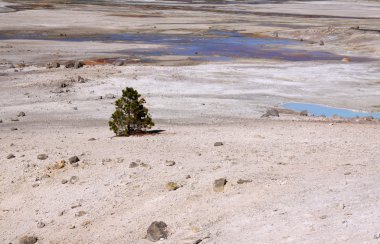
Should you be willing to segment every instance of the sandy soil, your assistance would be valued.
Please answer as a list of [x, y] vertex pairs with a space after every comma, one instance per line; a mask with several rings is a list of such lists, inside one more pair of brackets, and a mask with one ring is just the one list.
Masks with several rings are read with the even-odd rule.
[[[351, 54], [376, 59], [371, 62], [286, 62], [275, 60], [236, 60], [229, 62], [189, 62], [186, 57], [177, 57], [181, 63], [164, 56], [156, 63], [131, 63], [124, 66], [102, 65], [88, 66], [78, 69], [47, 69], [40, 64], [57, 60], [93, 58], [128, 48], [161, 48], [139, 44], [86, 42], [78, 44], [59, 41], [33, 40], [0, 40], [0, 159], [0, 243], [18, 243], [21, 237], [26, 235], [38, 237], [38, 243], [150, 243], [146, 236], [148, 226], [154, 221], [163, 221], [168, 225], [169, 237], [158, 243], [378, 243], [380, 235], [379, 171], [380, 146], [378, 133], [380, 121], [348, 120], [305, 117], [280, 109], [280, 118], [259, 118], [268, 107], [277, 107], [288, 101], [310, 102], [369, 111], [380, 111], [379, 33], [375, 32], [349, 29], [355, 24], [371, 30], [380, 19], [380, 3], [375, 1], [322, 1], [318, 2], [289, 2], [281, 4], [238, 5], [196, 4], [124, 5], [117, 9], [105, 6], [53, 4], [51, 9], [39, 8], [0, 14], [0, 33], [25, 32], [58, 34], [64, 32], [74, 36], [131, 31], [178, 33], [201, 33], [209, 28], [235, 30], [254, 35], [272, 35], [277, 31], [280, 37], [303, 38], [315, 41], [325, 39], [325, 46], [310, 44], [309, 50], [325, 50], [339, 54]], [[114, 100], [125, 86], [132, 86], [142, 93], [156, 123], [155, 134], [136, 137], [118, 138], [108, 129], [107, 122], [114, 108]], [[223, 192], [213, 192], [213, 181], [225, 177], [227, 181]], [[182, 187], [169, 192], [164, 186], [169, 182], [175, 182]], [[68, 159], [76, 154], [80, 160], [78, 166], [68, 163]], [[54, 167], [61, 159], [67, 162], [63, 168]], [[46, 154], [48, 159], [38, 160], [38, 154]], [[166, 160], [176, 161], [174, 166], [166, 166]], [[78, 75], [85, 79], [84, 83], [78, 82]], [[130, 169], [131, 162], [136, 162], [138, 166]], [[223, 142], [223, 146], [214, 146], [214, 142]], [[26, 116], [16, 117], [21, 110]], [[9, 5], [1, 1], [0, 8]], [[247, 181], [239, 185], [239, 179]], [[14, 158], [6, 159], [10, 153]], [[323, 15], [316, 18], [309, 15]]]

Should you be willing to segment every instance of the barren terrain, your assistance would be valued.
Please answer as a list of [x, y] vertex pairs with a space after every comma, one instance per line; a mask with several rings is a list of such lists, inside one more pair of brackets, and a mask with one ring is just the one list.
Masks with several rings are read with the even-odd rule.
[[[379, 120], [367, 118], [342, 119], [305, 116], [280, 108], [286, 102], [305, 102], [373, 112], [380, 112], [380, 31], [380, 1], [335, 1], [281, 1], [277, 3], [195, 3], [167, 1], [122, 3], [116, 7], [111, 4], [64, 4], [60, 1], [46, 1], [38, 4], [28, 1], [0, 2], [0, 243], [19, 243], [22, 236], [36, 236], [39, 243], [150, 243], [146, 230], [153, 221], [165, 221], [169, 236], [157, 243], [376, 243], [380, 240], [379, 165], [380, 151]], [[210, 30], [234, 31], [251, 37], [295, 39], [301, 43], [289, 48], [309, 52], [328, 52], [344, 59], [334, 60], [285, 61], [277, 57], [249, 58], [235, 57], [223, 60], [206, 60], [171, 54], [166, 55], [130, 54], [137, 50], [160, 50], [168, 47], [160, 43], [97, 40], [69, 41], [64, 38], [79, 38], [126, 33], [139, 33], [208, 36]], [[114, 109], [114, 102], [126, 86], [135, 87], [144, 97], [156, 125], [151, 133], [143, 136], [115, 137], [108, 127], [108, 120]], [[48, 69], [45, 65], [58, 60], [61, 64], [69, 60], [83, 60], [87, 64], [78, 69], [61, 67]], [[224, 177], [227, 182], [222, 192], [213, 191], [213, 181]], [[269, 107], [280, 110], [280, 117], [260, 118]], [[100, 61], [120, 57], [126, 60], [122, 66]], [[180, 187], [172, 192], [165, 187], [168, 182], [176, 182]], [[68, 163], [71, 156], [79, 157], [78, 163]]]

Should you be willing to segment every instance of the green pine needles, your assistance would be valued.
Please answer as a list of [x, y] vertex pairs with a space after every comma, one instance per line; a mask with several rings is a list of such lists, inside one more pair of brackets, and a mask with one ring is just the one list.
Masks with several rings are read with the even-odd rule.
[[116, 111], [112, 115], [109, 124], [110, 129], [118, 136], [129, 136], [146, 130], [150, 128], [155, 125], [146, 107], [144, 107], [144, 103], [146, 103], [144, 98], [140, 98], [141, 96], [135, 89], [128, 87], [122, 91], [122, 97], [115, 101]]

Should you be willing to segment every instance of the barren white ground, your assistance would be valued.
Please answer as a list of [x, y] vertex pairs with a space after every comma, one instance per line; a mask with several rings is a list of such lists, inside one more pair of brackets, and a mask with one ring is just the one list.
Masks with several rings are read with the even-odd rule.
[[[239, 60], [226, 63], [210, 63], [188, 66], [159, 65], [95, 66], [75, 70], [62, 68], [50, 70], [34, 66], [16, 69], [1, 65], [0, 88], [0, 170], [0, 243], [16, 243], [25, 234], [39, 237], [38, 243], [150, 243], [145, 237], [148, 226], [154, 221], [166, 221], [170, 232], [168, 239], [159, 243], [193, 243], [201, 238], [204, 243], [378, 243], [380, 231], [380, 205], [379, 201], [380, 155], [379, 121], [343, 122], [281, 114], [280, 119], [258, 119], [265, 109], [289, 101], [312, 102], [369, 111], [378, 111], [380, 106], [379, 62], [291, 62], [252, 60]], [[120, 95], [121, 89], [130, 85], [142, 93], [161, 133], [139, 137], [118, 138], [108, 129], [107, 122], [114, 108], [114, 99], [98, 99], [108, 94]], [[355, 20], [323, 19], [308, 21], [328, 30], [328, 22], [344, 27], [344, 31], [330, 32], [326, 35], [345, 37], [322, 48], [353, 53], [374, 58], [378, 56], [377, 34], [346, 31]], [[4, 62], [39, 61], [55, 57], [46, 41], [26, 41], [2, 40], [0, 52]], [[78, 24], [91, 15], [90, 25], [103, 16], [97, 11], [86, 10], [87, 17], [82, 19], [81, 10], [32, 10], [0, 15], [0, 19], [7, 21], [20, 16], [32, 16], [43, 23], [43, 12], [52, 17], [51, 12], [77, 18]], [[366, 10], [379, 8], [378, 2], [362, 2], [347, 6], [347, 15], [362, 16]], [[317, 12], [323, 10], [321, 2], [281, 5], [293, 12], [301, 5], [303, 14], [307, 7]], [[80, 157], [79, 168], [68, 165], [61, 169], [47, 169], [58, 161], [67, 159], [74, 155]], [[88, 50], [83, 46], [66, 46], [57, 41], [66, 56], [75, 58]], [[197, 11], [188, 12], [181, 18], [181, 11], [155, 13], [168, 14], [167, 18], [182, 19], [182, 24], [197, 18]], [[0, 29], [19, 28], [47, 28], [31, 24], [19, 24], [23, 21], [0, 22]], [[223, 193], [213, 192], [213, 181], [224, 176], [228, 180]], [[148, 24], [176, 28], [177, 24], [159, 25], [147, 16], [136, 29]], [[175, 191], [166, 191], [165, 184], [172, 181], [183, 186]], [[107, 50], [110, 46], [93, 43], [92, 50]], [[69, 180], [74, 175], [80, 179], [73, 184], [61, 184], [63, 179]], [[224, 14], [208, 14], [217, 22], [223, 20]], [[145, 167], [129, 168], [131, 162], [146, 163]], [[37, 160], [37, 154], [48, 154], [47, 160]], [[165, 166], [165, 160], [175, 160], [175, 166]], [[236, 18], [251, 18], [256, 23], [260, 17], [240, 16]], [[282, 32], [297, 36], [291, 29], [286, 28]], [[27, 115], [13, 120], [21, 110]], [[86, 79], [85, 83], [76, 82], [79, 75]], [[239, 179], [252, 181], [244, 184], [236, 184]], [[371, 25], [374, 20], [356, 20]], [[216, 141], [224, 142], [224, 146], [214, 147]], [[76, 218], [78, 211], [86, 211], [85, 215]], [[259, 27], [270, 32], [277, 29], [266, 27]], [[265, 5], [259, 5], [256, 10], [264, 11]], [[46, 223], [44, 228], [38, 228], [38, 222]], [[236, 23], [231, 23], [223, 27], [236, 27]], [[5, 159], [11, 153], [16, 156], [12, 159]], [[378, 13], [372, 10], [371, 17], [376, 17]], [[344, 1], [332, 1], [339, 6]], [[196, 28], [208, 28], [207, 23]], [[111, 22], [120, 17], [109, 17]], [[111, 44], [117, 50], [120, 44]], [[61, 89], [62, 82], [69, 86]], [[37, 48], [28, 51], [32, 44]], [[266, 8], [274, 11], [270, 4]]]

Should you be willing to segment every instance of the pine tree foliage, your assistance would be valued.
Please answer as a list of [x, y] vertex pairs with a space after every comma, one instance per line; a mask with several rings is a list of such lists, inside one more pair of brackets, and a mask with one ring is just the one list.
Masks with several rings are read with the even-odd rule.
[[141, 98], [141, 95], [133, 88], [128, 87], [122, 91], [122, 97], [118, 99], [115, 103], [116, 109], [112, 115], [109, 124], [110, 129], [118, 136], [129, 136], [135, 133], [143, 131], [150, 128], [155, 125], [149, 113], [148, 114], [148, 109], [143, 105], [146, 103], [144, 98]]

